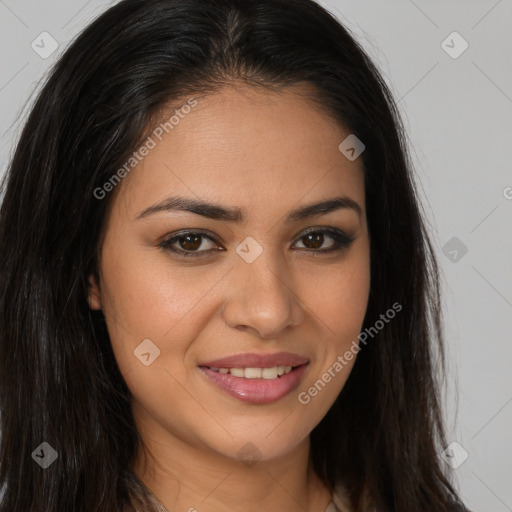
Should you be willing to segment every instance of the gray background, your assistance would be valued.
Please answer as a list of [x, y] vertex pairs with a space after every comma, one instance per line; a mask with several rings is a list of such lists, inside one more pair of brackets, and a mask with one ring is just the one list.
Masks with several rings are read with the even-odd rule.
[[[510, 370], [512, 359], [512, 228], [512, 173], [510, 167], [512, 148], [512, 67], [509, 62], [512, 45], [512, 0], [471, 1], [409, 0], [331, 0], [321, 2], [345, 23], [380, 68], [399, 103], [409, 137], [422, 198], [443, 273], [445, 327], [449, 349], [450, 375], [446, 403], [449, 439], [460, 444], [450, 454], [462, 495], [468, 506], [476, 512], [512, 512], [512, 378]], [[49, 68], [70, 41], [89, 22], [114, 2], [95, 0], [0, 0], [0, 173], [4, 172], [27, 110], [25, 103]], [[44, 32], [48, 32], [60, 45], [49, 58], [41, 58], [30, 46]], [[453, 59], [445, 50], [447, 44], [457, 54], [463, 46], [461, 40], [451, 36], [442, 47], [442, 42], [455, 30], [470, 46], [459, 56]], [[466, 451], [469, 457], [461, 464]]]

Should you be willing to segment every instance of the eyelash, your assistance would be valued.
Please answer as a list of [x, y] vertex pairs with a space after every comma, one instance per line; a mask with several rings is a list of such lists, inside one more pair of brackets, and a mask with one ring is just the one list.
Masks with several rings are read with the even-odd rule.
[[[161, 242], [158, 247], [173, 253], [182, 258], [198, 258], [216, 251], [216, 249], [203, 251], [186, 251], [182, 249], [172, 248], [173, 244], [188, 235], [198, 235], [211, 241], [217, 243], [214, 238], [204, 232], [196, 230], [192, 230], [179, 233]], [[323, 228], [321, 229], [313, 228], [304, 233], [298, 240], [300, 240], [311, 234], [326, 234], [335, 241], [335, 248], [325, 249], [300, 249], [308, 252], [325, 254], [343, 250], [349, 247], [354, 240], [354, 238], [339, 230], [330, 228]]]

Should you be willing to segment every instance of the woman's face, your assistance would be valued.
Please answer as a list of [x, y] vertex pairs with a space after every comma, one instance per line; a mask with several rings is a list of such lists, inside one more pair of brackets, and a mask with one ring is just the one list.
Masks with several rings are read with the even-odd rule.
[[[369, 240], [366, 219], [362, 159], [348, 160], [337, 147], [350, 134], [290, 88], [281, 94], [243, 87], [236, 90], [229, 88], [198, 101], [162, 138], [152, 137], [156, 144], [118, 186], [107, 223], [102, 251], [99, 284], [91, 277], [90, 305], [103, 310], [116, 359], [133, 397], [134, 415], [141, 431], [160, 440], [178, 438], [192, 446], [234, 458], [243, 458], [246, 450], [258, 452], [257, 458], [268, 459], [286, 454], [299, 445], [324, 416], [343, 387], [356, 359], [338, 361], [356, 343], [366, 310], [370, 285]], [[184, 200], [216, 205], [202, 210], [202, 214], [176, 209], [164, 209], [178, 196]], [[218, 368], [241, 367], [243, 373], [209, 370], [204, 365], [215, 360], [240, 355], [241, 360], [220, 363]], [[305, 207], [343, 197], [336, 207], [310, 210]], [[287, 352], [285, 359], [248, 359], [245, 354], [269, 356]], [[282, 378], [275, 376], [293, 366], [308, 361]], [[184, 258], [171, 249], [192, 254]], [[301, 209], [304, 215], [291, 215]]]

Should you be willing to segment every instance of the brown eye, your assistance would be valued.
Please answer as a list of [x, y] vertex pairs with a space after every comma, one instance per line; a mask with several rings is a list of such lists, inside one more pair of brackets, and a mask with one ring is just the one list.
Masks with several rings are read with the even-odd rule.
[[[299, 241], [303, 241], [304, 248], [313, 252], [324, 253], [341, 250], [349, 246], [354, 240], [354, 238], [341, 231], [330, 228], [328, 229], [321, 229], [311, 230], [300, 238]], [[334, 241], [334, 243], [331, 242], [331, 246], [325, 249], [320, 249], [326, 240], [326, 239], [330, 239]]]
[[305, 245], [308, 248], [313, 249], [317, 249], [321, 247], [324, 240], [324, 235], [319, 232], [315, 232], [317, 233], [312, 233], [304, 236], [302, 240], [306, 240]]
[[197, 234], [190, 234], [177, 238], [180, 247], [186, 250], [190, 250], [194, 251], [198, 249], [201, 245], [202, 240], [202, 236]]
[[178, 256], [189, 257], [198, 257], [211, 252], [216, 249], [209, 248], [207, 242], [205, 245], [205, 240], [214, 244], [217, 245], [214, 239], [210, 236], [201, 232], [190, 231], [179, 234], [161, 242], [159, 247], [177, 254]]

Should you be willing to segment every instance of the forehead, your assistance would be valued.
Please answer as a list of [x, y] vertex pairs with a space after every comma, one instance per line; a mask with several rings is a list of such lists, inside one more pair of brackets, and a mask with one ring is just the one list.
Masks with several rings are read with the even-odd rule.
[[192, 108], [166, 110], [161, 113], [160, 122], [150, 135], [152, 147], [123, 181], [118, 191], [132, 219], [152, 202], [159, 201], [171, 194], [240, 204], [268, 209], [269, 205], [292, 205], [336, 193], [350, 195], [363, 206], [364, 202], [364, 183], [362, 159], [348, 160], [338, 149], [339, 144], [349, 135], [349, 131], [321, 110], [312, 100], [305, 88], [285, 89], [278, 93], [258, 88], [241, 87], [236, 89], [229, 87], [214, 94], [198, 98]]

